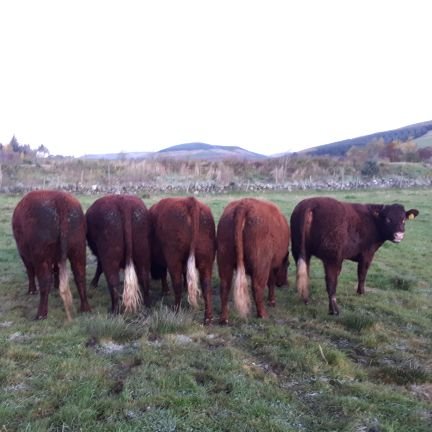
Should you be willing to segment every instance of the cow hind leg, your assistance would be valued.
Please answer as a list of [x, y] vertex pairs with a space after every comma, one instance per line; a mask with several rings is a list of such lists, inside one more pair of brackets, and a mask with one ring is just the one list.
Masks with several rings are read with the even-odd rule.
[[174, 294], [174, 308], [176, 312], [180, 309], [183, 287], [183, 271], [182, 267], [180, 263], [176, 263], [168, 266], [168, 269], [172, 283]]
[[150, 307], [151, 303], [150, 296], [150, 278], [149, 271], [143, 266], [135, 266], [135, 268], [139, 269], [138, 274], [138, 280], [142, 291], [144, 304], [146, 307]]
[[169, 287], [167, 278], [167, 274], [166, 269], [161, 278], [161, 290], [162, 296], [166, 296], [169, 295]]
[[102, 267], [100, 262], [98, 258], [97, 262], [97, 266], [95, 274], [93, 278], [90, 283], [90, 284], [93, 288], [97, 288], [100, 277], [102, 273]]
[[325, 275], [326, 287], [328, 295], [329, 303], [329, 315], [339, 315], [339, 309], [337, 304], [336, 295], [336, 291], [338, 280], [339, 275], [341, 270], [341, 263], [337, 263], [325, 262], [324, 265], [325, 271]]
[[54, 289], [59, 290], [60, 286], [60, 276], [59, 265], [57, 264], [56, 263], [53, 267], [54, 285]]
[[48, 298], [51, 287], [53, 283], [53, 279], [52, 266], [45, 262], [36, 267], [36, 276], [39, 286], [40, 295], [40, 299], [37, 313], [35, 319], [38, 320], [46, 319], [48, 314]]
[[275, 293], [275, 279], [273, 271], [271, 269], [267, 284], [268, 286], [268, 306], [270, 307], [274, 307], [276, 306]]
[[233, 276], [233, 270], [231, 267], [230, 269], [226, 269], [222, 272], [220, 272], [220, 292], [221, 312], [219, 322], [222, 326], [228, 324], [228, 300], [231, 288]]
[[111, 299], [111, 308], [110, 312], [113, 314], [120, 314], [120, 301], [121, 293], [120, 282], [120, 278], [119, 274], [120, 270], [117, 266], [116, 268], [105, 268], [103, 272], [104, 272], [109, 291]]
[[266, 281], [262, 278], [257, 276], [252, 276], [251, 279], [252, 286], [252, 290], [256, 306], [257, 316], [259, 318], [267, 318], [268, 314], [265, 308], [264, 303], [264, 290], [266, 285]]
[[86, 267], [86, 259], [85, 254], [74, 255], [70, 256], [70, 260], [71, 268], [77, 289], [80, 299], [80, 312], [88, 312], [92, 310], [88, 302], [86, 290], [86, 273], [85, 275]]
[[212, 296], [211, 275], [211, 271], [201, 270], [200, 273], [200, 283], [204, 301], [205, 308], [204, 319], [204, 324], [207, 325], [211, 324], [212, 318], [213, 318], [212, 313], [213, 315], [212, 308]]
[[23, 259], [24, 265], [25, 265], [28, 278], [28, 294], [30, 295], [34, 295], [37, 293], [37, 289], [35, 279], [35, 270], [33, 265], [29, 262]]

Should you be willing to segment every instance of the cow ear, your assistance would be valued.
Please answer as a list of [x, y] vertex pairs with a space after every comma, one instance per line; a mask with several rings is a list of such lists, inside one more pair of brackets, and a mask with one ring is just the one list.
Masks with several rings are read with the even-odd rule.
[[416, 209], [411, 209], [406, 212], [406, 218], [410, 220], [411, 220], [417, 217], [419, 213], [420, 212]]

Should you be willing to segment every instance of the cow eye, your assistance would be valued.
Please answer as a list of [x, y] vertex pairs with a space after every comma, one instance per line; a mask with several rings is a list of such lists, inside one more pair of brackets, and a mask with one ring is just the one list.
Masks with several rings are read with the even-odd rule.
[[392, 222], [390, 218], [386, 217], [386, 223], [391, 223]]

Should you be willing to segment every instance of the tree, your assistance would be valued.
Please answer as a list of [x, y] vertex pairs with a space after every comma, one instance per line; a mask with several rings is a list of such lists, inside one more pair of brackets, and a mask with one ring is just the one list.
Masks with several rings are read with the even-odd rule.
[[371, 177], [375, 176], [379, 174], [379, 166], [376, 161], [372, 160], [367, 160], [361, 169], [361, 173], [362, 175], [367, 177]]
[[14, 134], [11, 140], [9, 144], [9, 145], [12, 149], [13, 152], [19, 153], [20, 149], [20, 146], [17, 139]]
[[36, 152], [36, 156], [39, 157], [46, 157], [48, 156], [50, 152], [49, 152], [48, 148], [43, 145], [40, 145], [37, 150]]

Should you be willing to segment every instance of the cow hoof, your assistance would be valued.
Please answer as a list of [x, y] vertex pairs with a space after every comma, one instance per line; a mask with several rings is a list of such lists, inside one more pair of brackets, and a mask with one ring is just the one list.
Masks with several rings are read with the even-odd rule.
[[28, 295], [37, 295], [38, 291], [36, 290], [32, 291], [28, 291]]
[[268, 306], [273, 308], [276, 307], [276, 302], [274, 301], [269, 301], [268, 304]]
[[47, 315], [38, 315], [35, 317], [35, 321], [38, 321], [47, 319]]
[[219, 322], [220, 325], [228, 325], [228, 320], [226, 319], [220, 319]]
[[207, 326], [211, 325], [212, 323], [212, 318], [205, 318], [204, 321], [204, 325]]

